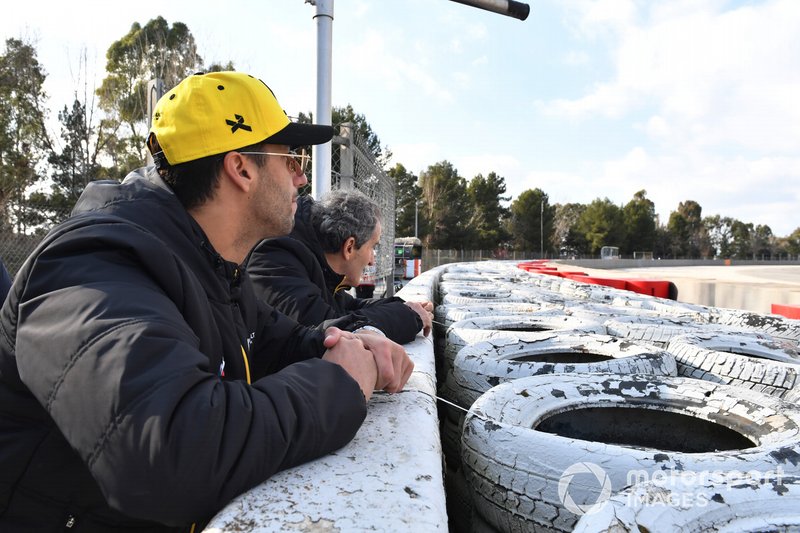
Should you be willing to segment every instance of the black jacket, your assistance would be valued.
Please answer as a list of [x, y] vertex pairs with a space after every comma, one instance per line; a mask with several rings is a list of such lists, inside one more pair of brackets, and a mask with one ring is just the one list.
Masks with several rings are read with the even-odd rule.
[[265, 480], [276, 471], [308, 461], [341, 447], [353, 437], [366, 415], [366, 405], [359, 387], [341, 367], [318, 358], [323, 351], [321, 331], [304, 327], [257, 301], [247, 275], [213, 251], [202, 230], [150, 168], [145, 175], [131, 174], [123, 183], [95, 182], [88, 185], [69, 220], [52, 230], [21, 268], [0, 315], [0, 531], [167, 531], [206, 521], [237, 495]]
[[310, 216], [313, 199], [306, 195], [298, 199], [294, 228], [289, 236], [262, 240], [252, 251], [246, 261], [246, 267], [259, 296], [277, 309], [305, 325], [314, 326], [327, 319], [342, 317], [355, 312], [363, 314], [392, 340], [401, 344], [412, 341], [423, 326], [420, 316], [399, 298], [366, 299], [354, 298], [342, 288], [344, 276], [333, 271], [328, 264], [318, 237], [310, 221]]

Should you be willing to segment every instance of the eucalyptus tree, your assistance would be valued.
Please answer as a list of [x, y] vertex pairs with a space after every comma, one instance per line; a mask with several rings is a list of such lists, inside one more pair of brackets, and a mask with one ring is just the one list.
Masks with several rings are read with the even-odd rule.
[[147, 114], [148, 83], [154, 79], [162, 80], [167, 91], [189, 74], [203, 70], [203, 61], [197, 50], [195, 40], [186, 24], [177, 21], [171, 25], [160, 15], [143, 26], [136, 22], [131, 27], [127, 34], [111, 44], [106, 54], [106, 67], [107, 75], [98, 89], [99, 106], [107, 115], [106, 127], [117, 132], [108, 141], [107, 152], [117, 168], [125, 170], [140, 165], [144, 158], [144, 139], [150, 123]]

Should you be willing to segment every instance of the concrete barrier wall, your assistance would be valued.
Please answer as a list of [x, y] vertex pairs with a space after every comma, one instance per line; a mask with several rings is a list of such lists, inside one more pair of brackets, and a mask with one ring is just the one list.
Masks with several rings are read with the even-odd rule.
[[[316, 532], [350, 531], [425, 532], [448, 532], [436, 398], [435, 368], [432, 338], [420, 335], [405, 347], [415, 364], [415, 369], [404, 391], [393, 395], [377, 391], [369, 401], [367, 418], [353, 441], [340, 450], [314, 461], [280, 473], [235, 499], [212, 519], [204, 531], [211, 533], [311, 531]], [[410, 282], [399, 294], [407, 301], [432, 301], [440, 273], [438, 268], [424, 273]]]

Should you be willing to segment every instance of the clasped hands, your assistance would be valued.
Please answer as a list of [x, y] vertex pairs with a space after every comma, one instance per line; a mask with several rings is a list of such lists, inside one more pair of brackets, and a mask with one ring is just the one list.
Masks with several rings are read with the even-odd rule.
[[403, 347], [378, 333], [369, 331], [355, 333], [344, 331], [334, 326], [325, 330], [324, 345], [327, 349], [322, 359], [338, 364], [344, 368], [358, 383], [366, 399], [369, 400], [374, 390], [384, 390], [391, 393], [402, 391], [413, 370], [414, 365]]

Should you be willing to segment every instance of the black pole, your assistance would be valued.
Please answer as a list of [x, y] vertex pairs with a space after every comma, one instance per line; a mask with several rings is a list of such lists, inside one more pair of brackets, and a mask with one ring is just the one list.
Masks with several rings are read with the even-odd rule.
[[530, 6], [525, 3], [512, 0], [451, 0], [451, 1], [497, 13], [519, 19], [525, 21], [530, 12]]

